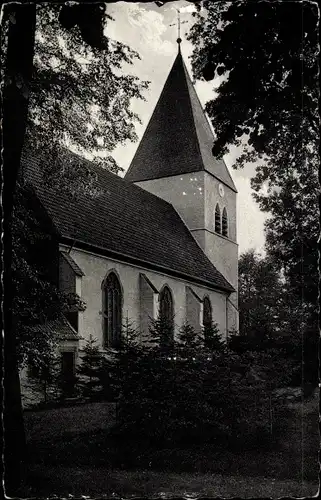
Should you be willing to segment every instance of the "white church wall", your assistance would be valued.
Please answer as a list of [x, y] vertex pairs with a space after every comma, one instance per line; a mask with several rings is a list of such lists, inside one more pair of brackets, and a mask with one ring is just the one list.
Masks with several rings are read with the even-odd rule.
[[76, 278], [75, 273], [64, 257], [61, 254], [59, 257], [59, 289], [67, 293], [76, 293]]
[[[223, 208], [226, 207], [228, 218], [228, 239], [237, 242], [236, 223], [236, 193], [219, 181], [209, 173], [205, 172], [205, 228], [210, 231], [214, 231], [215, 227], [215, 207], [218, 202], [222, 216]], [[224, 196], [220, 196], [219, 189], [219, 184], [223, 184]]]
[[139, 273], [139, 289], [140, 307], [139, 320], [140, 330], [145, 341], [146, 340], [149, 326], [150, 322], [150, 318], [156, 318], [158, 313], [158, 305], [157, 301], [158, 297], [158, 291], [156, 288], [147, 277], [145, 273]]
[[[141, 310], [141, 272], [145, 275], [152, 285], [159, 291], [166, 284], [171, 288], [174, 301], [175, 316], [174, 320], [177, 328], [183, 324], [186, 319], [186, 286], [190, 286], [193, 291], [203, 300], [204, 296], [208, 295], [211, 301], [213, 313], [213, 320], [217, 323], [222, 335], [226, 336], [226, 295], [200, 286], [153, 271], [141, 268], [80, 250], [74, 248], [71, 252], [71, 256], [84, 272], [81, 289], [82, 293], [81, 297], [86, 303], [86, 310], [80, 314], [82, 318], [79, 322], [79, 333], [85, 340], [91, 336], [98, 339], [101, 346], [103, 341], [102, 291], [102, 282], [110, 271], [114, 270], [119, 277], [123, 291], [123, 318], [128, 317], [135, 327], [140, 328]], [[154, 309], [155, 319], [157, 316], [157, 307], [154, 296]], [[150, 302], [147, 308], [151, 308]], [[79, 346], [82, 347], [84, 340]]]
[[238, 286], [238, 245], [235, 243], [227, 240], [226, 238], [206, 232], [205, 237], [206, 252], [210, 260], [236, 290], [236, 293], [232, 293], [229, 298], [229, 301], [234, 305], [228, 306], [228, 329], [238, 329], [238, 292], [237, 294]]
[[206, 253], [208, 257], [218, 270], [231, 284], [236, 289], [238, 285], [238, 246], [236, 243], [229, 241], [225, 238], [207, 231], [205, 234], [205, 245]]
[[182, 174], [181, 175], [149, 180], [134, 183], [147, 191], [158, 196], [173, 205], [189, 228], [195, 228], [204, 227], [204, 172], [198, 172], [194, 173]]
[[202, 326], [203, 319], [202, 318], [203, 307], [202, 306], [202, 299], [195, 292], [192, 287], [186, 286], [186, 320], [188, 324], [192, 326], [196, 332], [200, 333]]

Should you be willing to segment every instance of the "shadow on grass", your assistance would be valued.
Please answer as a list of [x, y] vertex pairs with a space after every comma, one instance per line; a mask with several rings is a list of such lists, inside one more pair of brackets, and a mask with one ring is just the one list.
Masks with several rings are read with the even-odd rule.
[[[219, 477], [226, 483], [236, 477], [241, 481], [249, 480], [258, 485], [263, 479], [266, 483], [276, 481], [283, 482], [290, 481], [297, 485], [304, 481], [316, 483], [319, 468], [318, 461], [319, 439], [318, 426], [318, 405], [312, 401], [304, 406], [299, 404], [293, 405], [275, 430], [274, 439], [267, 442], [256, 436], [250, 447], [248, 442], [218, 441], [201, 445], [187, 440], [183, 443], [156, 443], [151, 447], [149, 442], [132, 435], [117, 435], [106, 429], [89, 430], [81, 432], [82, 426], [77, 427], [78, 432], [70, 432], [71, 427], [67, 425], [68, 432], [62, 432], [60, 426], [57, 434], [30, 432], [28, 443], [30, 474], [28, 480], [30, 484], [30, 493], [36, 492], [38, 497], [43, 490], [47, 496], [55, 491], [81, 492], [89, 491], [95, 493], [108, 487], [109, 493], [124, 488], [128, 494], [141, 492], [145, 485], [139, 481], [160, 481], [159, 488], [164, 488], [166, 475], [178, 477], [193, 477], [204, 474], [204, 478]], [[52, 412], [46, 420], [56, 419], [56, 413]], [[102, 485], [100, 490], [95, 489], [95, 482]], [[135, 481], [135, 488], [130, 487], [130, 481]], [[236, 495], [229, 486], [230, 495]], [[198, 485], [194, 490], [200, 492]], [[43, 414], [39, 418], [43, 422]]]
[[[29, 454], [30, 463], [46, 466], [59, 466], [84, 468], [89, 467], [102, 467], [109, 470], [117, 469], [122, 470], [147, 470], [176, 472], [234, 474], [245, 476], [263, 476], [281, 479], [297, 479], [301, 477], [302, 467], [300, 442], [288, 449], [275, 445], [267, 447], [253, 447], [249, 449], [233, 449], [221, 442], [209, 444], [186, 446], [173, 446], [151, 447], [148, 442], [137, 441], [133, 439], [121, 439], [105, 431], [99, 431], [76, 435], [65, 434], [59, 441], [53, 440], [30, 445]], [[303, 466], [304, 480], [315, 480], [318, 473], [317, 450], [313, 453], [306, 454]]]

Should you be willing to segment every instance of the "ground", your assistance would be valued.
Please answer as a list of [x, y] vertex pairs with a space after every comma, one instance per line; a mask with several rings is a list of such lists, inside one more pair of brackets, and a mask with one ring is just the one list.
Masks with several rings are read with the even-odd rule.
[[[162, 458], [156, 457], [154, 465], [146, 462], [147, 466], [140, 469], [122, 470], [120, 463], [116, 468], [112, 457], [114, 450], [106, 438], [106, 427], [115, 420], [115, 406], [107, 403], [90, 403], [62, 408], [47, 410], [25, 412], [25, 423], [29, 449], [28, 484], [22, 496], [33, 496], [40, 497], [56, 495], [60, 497], [87, 495], [91, 497], [114, 496], [187, 496], [196, 497], [201, 495], [213, 497], [219, 496], [258, 497], [303, 497], [316, 495], [318, 488], [318, 468], [317, 455], [319, 446], [318, 421], [318, 397], [312, 397], [301, 404], [299, 401], [290, 405], [292, 417], [288, 423], [288, 431], [277, 448], [266, 451], [258, 450], [231, 452], [216, 449], [164, 450]], [[179, 473], [174, 471], [173, 463], [188, 463], [192, 466]]]
[[50, 467], [45, 470], [40, 466], [31, 468], [34, 476], [38, 477], [37, 490], [37, 497], [49, 495], [58, 497], [72, 495], [78, 498], [82, 495], [102, 498], [103, 496], [130, 497], [145, 496], [149, 498], [153, 496], [162, 497], [183, 497], [190, 496], [194, 498], [202, 496], [215, 497], [265, 498], [296, 497], [309, 497], [317, 495], [318, 487], [317, 482], [303, 482], [291, 480], [281, 480], [269, 477], [255, 477], [219, 474], [175, 473], [155, 471], [131, 471], [107, 470], [103, 468]]

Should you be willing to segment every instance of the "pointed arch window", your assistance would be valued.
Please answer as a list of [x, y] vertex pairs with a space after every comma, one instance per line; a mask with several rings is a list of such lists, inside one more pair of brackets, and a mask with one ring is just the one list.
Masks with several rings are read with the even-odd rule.
[[122, 301], [123, 301], [121, 285], [117, 276], [113, 271], [107, 277], [103, 283], [103, 309], [104, 327], [103, 325], [104, 333], [104, 346], [115, 348], [119, 347], [121, 337], [122, 317]]
[[161, 322], [164, 334], [162, 340], [164, 345], [168, 345], [172, 344], [174, 337], [174, 308], [173, 299], [171, 291], [168, 286], [164, 286], [164, 287], [160, 293], [159, 299], [160, 303], [159, 314], [159, 318]]
[[228, 235], [228, 222], [227, 211], [225, 207], [224, 208], [222, 214], [222, 235], [227, 237]]
[[205, 344], [208, 347], [210, 347], [212, 343], [213, 335], [213, 327], [212, 308], [211, 304], [210, 299], [206, 296], [203, 301], [203, 332]]
[[221, 215], [219, 206], [217, 203], [215, 210], [215, 232], [221, 234]]
[[206, 296], [203, 301], [203, 324], [204, 328], [206, 328], [211, 327], [212, 323], [212, 308], [211, 304], [210, 299]]

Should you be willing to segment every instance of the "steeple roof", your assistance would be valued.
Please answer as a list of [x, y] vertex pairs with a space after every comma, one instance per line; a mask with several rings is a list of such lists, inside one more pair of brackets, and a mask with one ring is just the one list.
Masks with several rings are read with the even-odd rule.
[[179, 51], [170, 72], [148, 125], [125, 177], [129, 181], [135, 182], [206, 170], [234, 191], [236, 188], [223, 159], [217, 159], [213, 157], [212, 152], [214, 137], [210, 126], [190, 78], [182, 57]]

